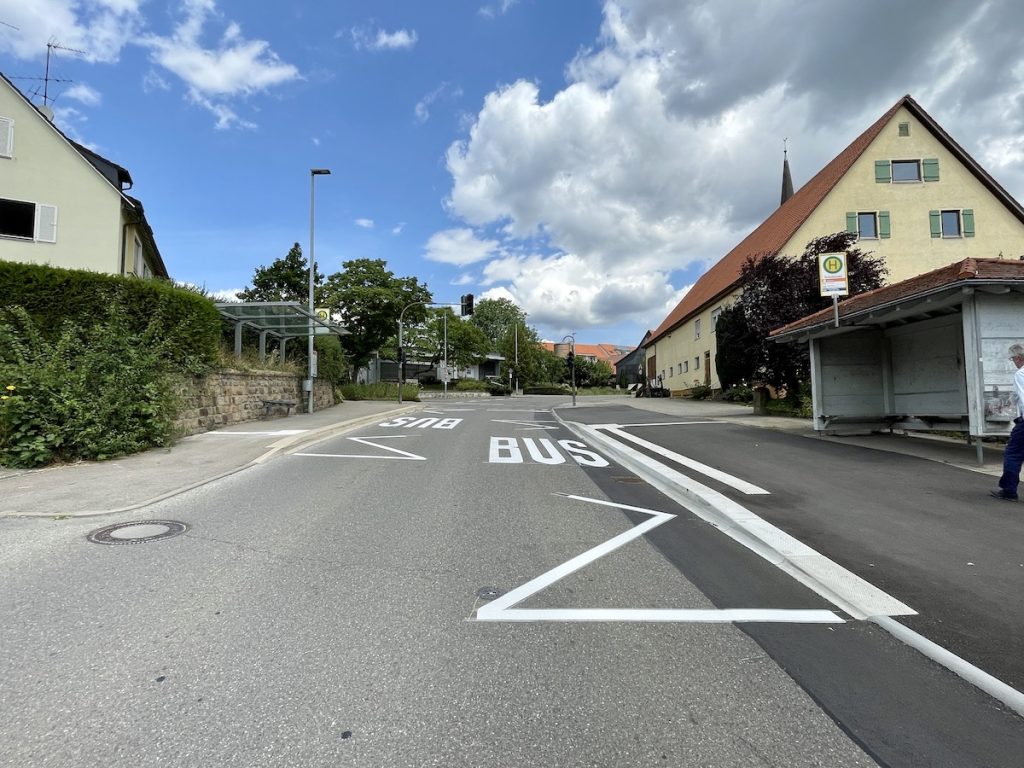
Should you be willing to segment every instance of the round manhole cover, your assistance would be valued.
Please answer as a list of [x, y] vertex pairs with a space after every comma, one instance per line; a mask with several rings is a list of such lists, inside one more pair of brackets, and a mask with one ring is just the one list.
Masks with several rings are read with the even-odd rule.
[[99, 544], [130, 544], [147, 543], [175, 536], [185, 532], [189, 527], [185, 524], [177, 521], [161, 520], [146, 520], [131, 522], [121, 523], [105, 527], [92, 532], [87, 537], [89, 541]]
[[496, 599], [504, 594], [504, 590], [491, 586], [485, 586], [477, 590], [477, 596], [482, 599], [487, 600], [492, 600]]

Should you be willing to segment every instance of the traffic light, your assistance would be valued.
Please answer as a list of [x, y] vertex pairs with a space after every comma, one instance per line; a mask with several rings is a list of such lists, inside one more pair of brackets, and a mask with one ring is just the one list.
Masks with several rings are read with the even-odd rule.
[[472, 315], [474, 310], [473, 304], [474, 302], [474, 298], [473, 294], [466, 294], [461, 297], [461, 315], [463, 316]]

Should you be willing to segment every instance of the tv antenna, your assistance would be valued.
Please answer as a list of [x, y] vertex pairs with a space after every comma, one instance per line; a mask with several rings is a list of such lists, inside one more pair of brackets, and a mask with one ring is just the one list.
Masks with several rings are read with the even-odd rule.
[[8, 23], [1, 20], [0, 21], [0, 25], [16, 30], [16, 31], [20, 31], [20, 28]]
[[[47, 51], [44, 77], [15, 76], [10, 79], [23, 80], [43, 80], [43, 107], [48, 106], [48, 102], [54, 101], [49, 96], [48, 90], [50, 82], [59, 83], [69, 83], [74, 81], [68, 79], [58, 78], [50, 76], [50, 67], [51, 57], [55, 55], [53, 51], [61, 50], [83, 55], [88, 55], [87, 52], [64, 46], [52, 40], [47, 45]], [[37, 88], [32, 92], [34, 97], [39, 95], [39, 89]]]

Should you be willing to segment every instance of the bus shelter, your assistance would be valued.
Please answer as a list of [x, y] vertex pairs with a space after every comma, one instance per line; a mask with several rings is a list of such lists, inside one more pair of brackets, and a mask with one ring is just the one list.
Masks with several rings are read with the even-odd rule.
[[279, 341], [279, 359], [283, 361], [288, 341], [294, 339], [307, 338], [311, 335], [331, 335], [342, 336], [350, 334], [343, 327], [330, 322], [329, 313], [323, 310], [310, 311], [307, 305], [295, 301], [283, 302], [215, 302], [216, 306], [223, 318], [234, 325], [234, 355], [241, 356], [243, 330], [248, 328], [257, 333], [259, 338], [259, 354], [261, 363], [266, 361], [266, 346], [268, 337]]
[[[1014, 366], [1007, 351], [1012, 344], [1024, 342], [1024, 260], [967, 259], [949, 266], [841, 301], [836, 321], [832, 307], [772, 331], [771, 338], [780, 343], [809, 343], [814, 429], [832, 432], [899, 427], [910, 431], [956, 431], [968, 434], [968, 439], [1008, 435], [1017, 411], [1013, 385]], [[980, 441], [976, 441], [979, 462], [982, 458]]]

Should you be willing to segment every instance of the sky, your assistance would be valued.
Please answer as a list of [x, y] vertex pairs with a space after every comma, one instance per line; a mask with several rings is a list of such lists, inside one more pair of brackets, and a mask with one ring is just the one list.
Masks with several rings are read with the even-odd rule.
[[315, 258], [327, 275], [352, 258], [384, 259], [396, 275], [418, 277], [439, 301], [455, 303], [463, 293], [516, 301], [543, 338], [636, 346], [700, 277], [779, 205], [784, 139], [797, 189], [906, 93], [911, 95], [1018, 200], [1024, 199], [1024, 20], [1018, 0], [607, 0], [290, 0], [0, 0], [0, 71], [39, 103], [46, 59], [46, 43], [55, 43], [48, 88], [58, 125], [66, 134], [129, 170], [171, 277], [229, 297], [297, 242], [309, 253], [311, 167], [333, 171], [315, 179]]

